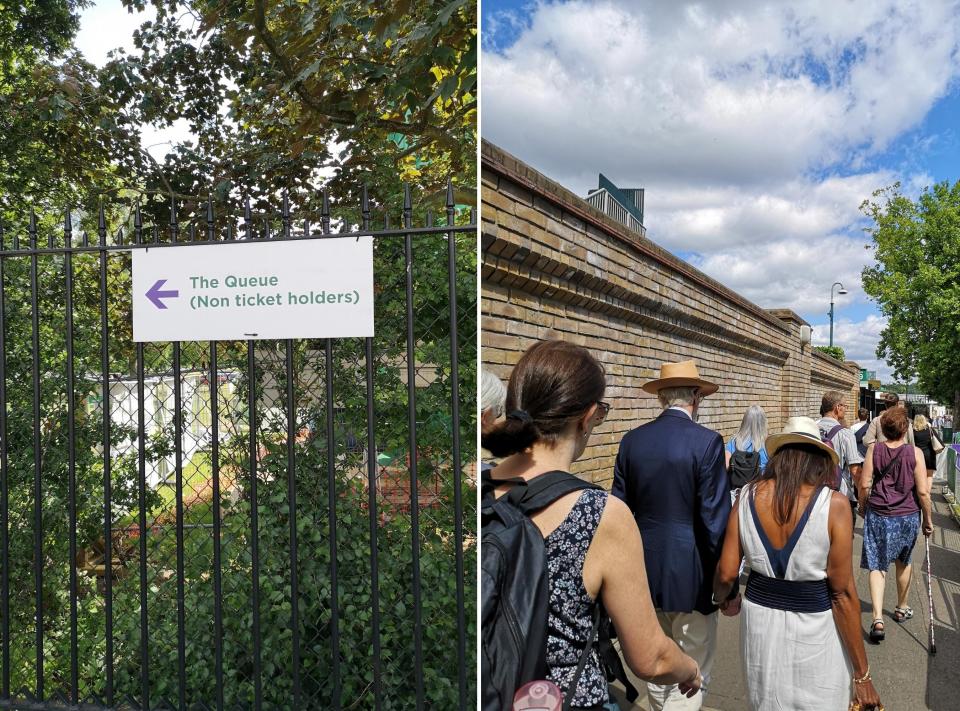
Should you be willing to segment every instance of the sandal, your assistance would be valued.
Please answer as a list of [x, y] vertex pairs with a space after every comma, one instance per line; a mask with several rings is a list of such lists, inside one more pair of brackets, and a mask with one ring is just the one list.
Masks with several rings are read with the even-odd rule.
[[898, 623], [902, 623], [906, 620], [912, 618], [914, 613], [912, 608], [908, 607], [896, 607], [893, 614], [893, 619]]
[[884, 623], [882, 619], [878, 618], [872, 622], [869, 635], [870, 639], [873, 643], [878, 643], [885, 639], [885, 630], [883, 629]]

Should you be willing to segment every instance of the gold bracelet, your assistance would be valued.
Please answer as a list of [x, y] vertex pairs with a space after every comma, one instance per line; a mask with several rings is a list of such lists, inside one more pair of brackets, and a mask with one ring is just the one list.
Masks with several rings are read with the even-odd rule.
[[862, 677], [858, 678], [855, 676], [853, 676], [853, 682], [856, 684], [862, 684], [867, 682], [871, 680], [869, 664], [865, 673]]

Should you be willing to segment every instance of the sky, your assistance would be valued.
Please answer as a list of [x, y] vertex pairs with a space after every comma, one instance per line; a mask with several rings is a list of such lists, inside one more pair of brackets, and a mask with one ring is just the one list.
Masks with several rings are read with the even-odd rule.
[[850, 359], [890, 380], [891, 370], [875, 353], [885, 321], [862, 289], [860, 271], [873, 261], [860, 204], [879, 189], [899, 181], [905, 194], [915, 196], [932, 183], [960, 179], [960, 60], [960, 0], [887, 1], [881, 0], [712, 0], [698, 3], [679, 0], [484, 0], [482, 5], [481, 134], [580, 195], [595, 187], [599, 171], [622, 187], [644, 187], [647, 236], [764, 308], [792, 308], [814, 326], [814, 344], [828, 343], [830, 286], [840, 280], [850, 294], [836, 297], [834, 339]]

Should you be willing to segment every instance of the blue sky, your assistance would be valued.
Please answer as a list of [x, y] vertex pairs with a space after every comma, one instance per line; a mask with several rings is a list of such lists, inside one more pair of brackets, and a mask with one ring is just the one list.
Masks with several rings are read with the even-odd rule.
[[960, 179], [960, 138], [956, 119], [960, 105], [960, 1], [913, 2], [873, 0], [714, 0], [709, 4], [682, 1], [485, 0], [482, 6], [481, 134], [582, 195], [601, 171], [623, 187], [645, 187], [648, 236], [764, 307], [791, 307], [815, 326], [815, 343], [827, 342], [830, 285], [842, 280], [851, 293], [837, 300], [835, 343], [864, 366], [890, 374], [874, 352], [884, 321], [861, 288], [859, 274], [872, 261], [859, 204], [875, 190], [897, 182], [912, 196], [933, 182]]

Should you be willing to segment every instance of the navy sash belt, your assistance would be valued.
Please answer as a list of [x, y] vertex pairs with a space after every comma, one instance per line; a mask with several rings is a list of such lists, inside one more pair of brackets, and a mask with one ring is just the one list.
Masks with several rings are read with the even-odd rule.
[[809, 613], [824, 612], [831, 609], [831, 600], [826, 579], [811, 581], [793, 581], [770, 577], [751, 571], [749, 575], [744, 594], [747, 600], [759, 605], [770, 608], [794, 612]]

